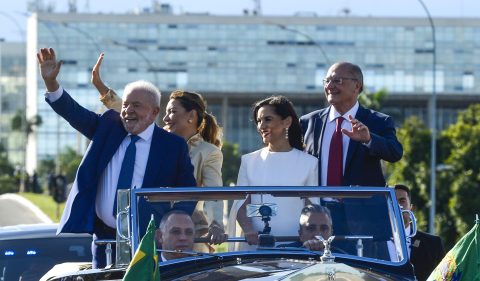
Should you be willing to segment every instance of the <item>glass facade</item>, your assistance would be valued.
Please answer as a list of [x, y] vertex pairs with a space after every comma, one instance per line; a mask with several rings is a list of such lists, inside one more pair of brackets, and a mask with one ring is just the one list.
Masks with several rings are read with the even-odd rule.
[[[69, 14], [38, 14], [33, 19], [36, 23], [29, 30], [37, 47], [53, 47], [64, 62], [59, 81], [85, 107], [101, 112], [102, 108], [95, 90], [90, 84], [90, 72], [100, 52], [106, 52], [102, 69], [102, 79], [120, 94], [125, 83], [140, 79], [152, 81], [163, 91], [163, 105], [170, 91], [179, 88], [200, 92], [208, 99], [210, 108], [225, 129], [225, 139], [230, 142], [239, 143], [242, 153], [257, 149], [262, 145], [250, 117], [250, 105], [256, 100], [272, 94], [285, 94], [296, 105], [300, 115], [324, 106], [322, 80], [330, 64], [336, 61], [350, 61], [359, 65], [364, 72], [366, 89], [371, 92], [386, 88], [389, 94], [384, 111], [396, 116], [398, 125], [407, 115], [417, 115], [426, 121], [428, 116], [427, 103], [432, 92], [433, 78], [433, 47], [437, 51], [436, 90], [439, 100], [446, 98], [460, 101], [452, 108], [438, 111], [445, 118], [440, 118], [442, 127], [454, 121], [457, 111], [466, 107], [465, 96], [471, 101], [480, 99], [480, 52], [480, 19], [435, 19], [437, 43], [434, 47], [430, 26], [427, 19], [350, 18], [233, 16], [144, 14], [136, 15]], [[43, 99], [44, 85], [37, 75], [36, 86], [37, 110], [44, 120], [36, 137], [37, 156], [43, 158], [54, 155], [67, 145], [76, 148], [82, 153], [87, 142], [53, 113]]]
[[26, 73], [25, 43], [9, 42], [0, 41], [0, 144], [7, 150], [9, 162], [23, 166], [24, 158], [25, 136], [21, 129], [15, 130], [12, 129], [12, 118], [19, 112], [20, 116], [25, 113]]

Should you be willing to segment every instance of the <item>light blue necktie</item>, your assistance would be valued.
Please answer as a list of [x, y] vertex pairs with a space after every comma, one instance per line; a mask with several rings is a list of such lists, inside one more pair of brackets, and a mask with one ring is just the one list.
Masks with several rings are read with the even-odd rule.
[[[124, 158], [122, 164], [118, 180], [117, 190], [122, 189], [127, 189], [131, 188], [132, 181], [134, 169], [135, 160], [136, 152], [136, 147], [135, 143], [141, 138], [136, 135], [130, 135], [131, 140], [125, 152]], [[115, 199], [113, 209], [113, 215], [116, 216], [117, 208], [117, 191], [115, 194]]]

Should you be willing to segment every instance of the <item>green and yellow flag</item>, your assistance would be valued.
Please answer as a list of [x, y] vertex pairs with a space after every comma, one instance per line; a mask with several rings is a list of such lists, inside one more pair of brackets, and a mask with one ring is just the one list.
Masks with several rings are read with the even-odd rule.
[[125, 281], [136, 281], [140, 280], [151, 281], [160, 281], [160, 277], [158, 265], [158, 255], [156, 249], [155, 237], [155, 233], [156, 229], [155, 222], [152, 215], [152, 218], [149, 223], [146, 233], [142, 239], [137, 249], [133, 258], [128, 267], [125, 275], [122, 280]]
[[480, 228], [479, 226], [480, 222], [477, 215], [474, 227], [458, 241], [456, 245], [450, 250], [431, 274], [427, 280], [428, 281], [442, 281], [446, 280], [451, 281], [480, 281]]

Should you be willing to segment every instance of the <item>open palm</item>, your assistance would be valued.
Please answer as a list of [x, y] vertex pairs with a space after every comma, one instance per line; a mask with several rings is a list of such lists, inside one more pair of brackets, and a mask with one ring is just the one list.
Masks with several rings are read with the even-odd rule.
[[50, 48], [42, 48], [38, 54], [37, 52], [37, 57], [39, 64], [40, 70], [42, 77], [45, 81], [50, 81], [55, 80], [59, 73], [61, 65], [61, 62], [60, 62], [56, 60], [56, 56], [54, 50]]

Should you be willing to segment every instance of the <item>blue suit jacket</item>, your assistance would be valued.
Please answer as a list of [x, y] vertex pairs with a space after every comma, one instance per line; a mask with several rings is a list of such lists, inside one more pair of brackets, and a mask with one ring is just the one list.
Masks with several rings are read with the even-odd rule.
[[[66, 204], [58, 232], [77, 233], [95, 233], [94, 224], [96, 216], [95, 203], [99, 179], [107, 165], [127, 134], [118, 113], [112, 110], [107, 111], [103, 114], [99, 115], [82, 107], [64, 91], [61, 97], [56, 101], [51, 103], [47, 100], [54, 111], [64, 118], [74, 128], [91, 140], [86, 152], [78, 169], [75, 181]], [[147, 164], [142, 187], [155, 187], [196, 186], [191, 163], [186, 142], [181, 138], [165, 131], [155, 125]], [[156, 217], [158, 218], [171, 209], [169, 203], [165, 203], [157, 209]], [[181, 208], [189, 213], [193, 212], [196, 202], [181, 202]]]
[[[370, 148], [369, 148], [357, 141], [350, 140], [346, 159], [342, 185], [347, 186], [353, 185], [368, 186], [385, 186], [385, 181], [381, 167], [380, 160], [395, 162], [401, 159], [403, 152], [402, 145], [398, 142], [393, 121], [391, 117], [382, 113], [367, 109], [359, 105], [358, 111], [355, 117], [369, 128], [372, 140]], [[315, 111], [301, 117], [300, 120], [303, 132], [306, 148], [306, 152], [320, 159], [323, 134], [330, 107]], [[321, 162], [319, 159], [319, 186], [321, 182]]]

